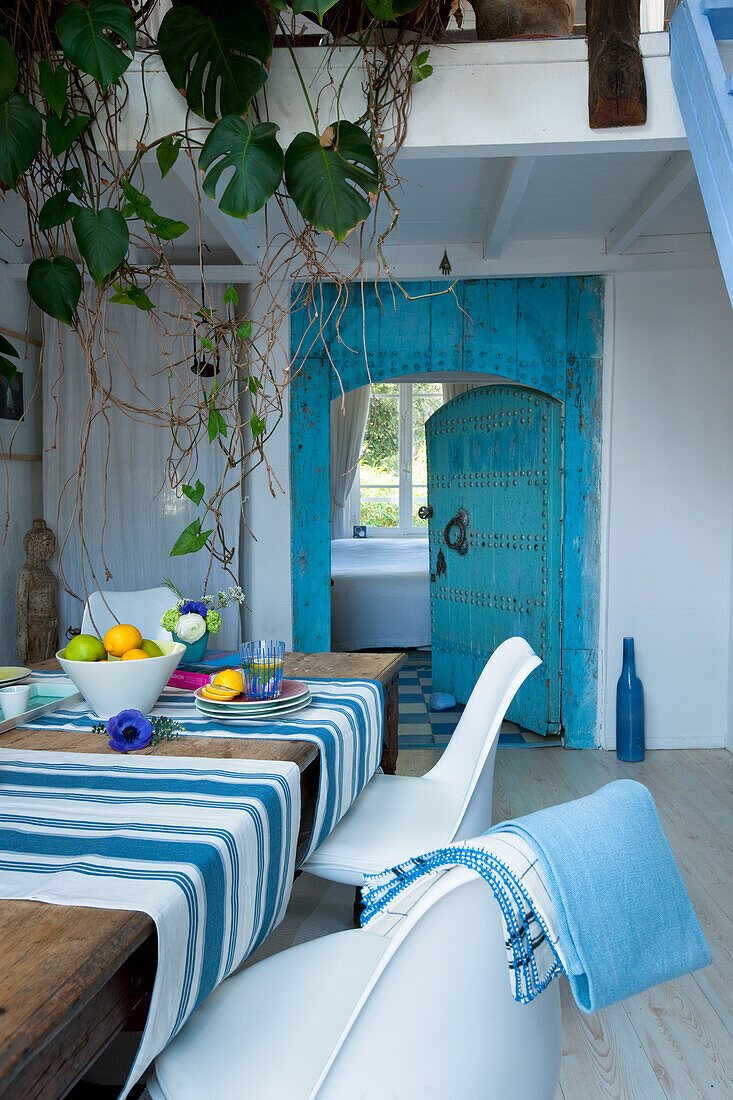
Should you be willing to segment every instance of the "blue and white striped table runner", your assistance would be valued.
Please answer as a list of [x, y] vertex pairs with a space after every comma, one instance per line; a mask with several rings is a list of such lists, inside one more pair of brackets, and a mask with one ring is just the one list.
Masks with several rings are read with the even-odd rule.
[[[375, 680], [306, 680], [313, 695], [313, 702], [308, 708], [283, 721], [252, 722], [231, 725], [207, 718], [195, 707], [190, 692], [166, 688], [152, 714], [169, 716], [183, 723], [191, 735], [234, 738], [278, 739], [308, 741], [318, 745], [321, 759], [320, 783], [313, 829], [306, 856], [311, 854], [332, 830], [377, 769], [382, 754], [384, 705], [381, 685]], [[98, 719], [91, 715], [86, 703], [55, 712], [30, 724], [28, 728], [90, 729]]]
[[300, 774], [295, 763], [172, 757], [0, 750], [0, 898], [147, 912], [157, 924], [158, 962], [150, 1010], [142, 1041], [122, 1097], [210, 991], [250, 955], [284, 915], [292, 884], [300, 816]]

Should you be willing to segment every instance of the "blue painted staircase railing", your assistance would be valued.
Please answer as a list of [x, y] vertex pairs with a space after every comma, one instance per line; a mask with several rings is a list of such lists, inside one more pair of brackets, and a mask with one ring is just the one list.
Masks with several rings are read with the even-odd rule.
[[733, 40], [733, 0], [683, 0], [670, 21], [671, 70], [673, 83], [724, 278], [733, 304], [733, 79], [727, 77], [717, 43], [724, 40]]

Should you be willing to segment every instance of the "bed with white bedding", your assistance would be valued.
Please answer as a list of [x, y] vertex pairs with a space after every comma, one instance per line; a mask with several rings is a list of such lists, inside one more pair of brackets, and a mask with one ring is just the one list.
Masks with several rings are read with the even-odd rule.
[[429, 554], [427, 538], [407, 538], [338, 539], [331, 542], [331, 598], [332, 650], [336, 652], [387, 647], [430, 646]]

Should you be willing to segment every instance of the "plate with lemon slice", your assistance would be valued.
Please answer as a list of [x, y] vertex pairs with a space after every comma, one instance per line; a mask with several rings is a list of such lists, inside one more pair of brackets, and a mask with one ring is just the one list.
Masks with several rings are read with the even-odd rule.
[[244, 694], [244, 685], [241, 672], [235, 669], [225, 669], [215, 675], [209, 684], [205, 684], [194, 692], [195, 706], [203, 713], [212, 716], [235, 718], [277, 716], [303, 709], [310, 704], [313, 695], [303, 681], [283, 679], [281, 695], [274, 699], [249, 699]]

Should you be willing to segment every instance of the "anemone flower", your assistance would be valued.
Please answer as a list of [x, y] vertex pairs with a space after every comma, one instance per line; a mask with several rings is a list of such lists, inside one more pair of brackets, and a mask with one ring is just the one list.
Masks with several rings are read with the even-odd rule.
[[111, 748], [119, 752], [125, 752], [144, 748], [150, 743], [153, 730], [152, 723], [137, 710], [133, 709], [125, 709], [109, 719], [105, 725], [110, 736], [108, 743]]
[[199, 614], [204, 620], [206, 617], [208, 609], [204, 603], [199, 601], [187, 601], [180, 608], [181, 615], [192, 613]]

